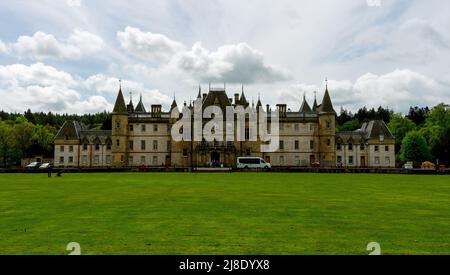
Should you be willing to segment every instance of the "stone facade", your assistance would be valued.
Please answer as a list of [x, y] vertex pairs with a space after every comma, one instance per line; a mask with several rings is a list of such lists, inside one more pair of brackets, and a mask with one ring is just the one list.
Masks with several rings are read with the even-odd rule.
[[[247, 120], [245, 125], [246, 141], [173, 141], [171, 131], [178, 119], [170, 117], [173, 110], [183, 113], [185, 109], [193, 110], [192, 104], [179, 107], [174, 99], [170, 111], [163, 111], [161, 105], [152, 105], [148, 112], [141, 99], [135, 108], [131, 100], [126, 106], [121, 87], [119, 90], [112, 115], [112, 131], [91, 131], [79, 122], [66, 122], [55, 138], [55, 165], [60, 166], [94, 167], [99, 166], [128, 167], [139, 166], [162, 167], [195, 167], [218, 166], [232, 167], [236, 165], [236, 158], [242, 156], [250, 156], [261, 157], [274, 166], [292, 166], [305, 167], [312, 166], [333, 167], [337, 166], [372, 167], [391, 167], [395, 165], [394, 139], [383, 122], [372, 122], [365, 124], [359, 131], [348, 133], [336, 133], [336, 116], [327, 86], [321, 105], [315, 100], [311, 108], [304, 98], [301, 107], [298, 111], [290, 111], [285, 103], [276, 105], [279, 115], [279, 147], [275, 152], [263, 153], [260, 148], [262, 142], [258, 137], [253, 141], [247, 140], [252, 130]], [[230, 99], [224, 89], [211, 89], [202, 95], [200, 88], [196, 99], [202, 103], [203, 110], [209, 106], [216, 106], [222, 109], [225, 115], [225, 108], [230, 106], [248, 108], [256, 113], [262, 109], [266, 117], [272, 110], [268, 105], [264, 108], [259, 98], [256, 105], [248, 103], [243, 90]], [[192, 134], [181, 129], [174, 129], [187, 136]], [[237, 122], [233, 127], [237, 132]], [[203, 127], [207, 121], [203, 121]]]

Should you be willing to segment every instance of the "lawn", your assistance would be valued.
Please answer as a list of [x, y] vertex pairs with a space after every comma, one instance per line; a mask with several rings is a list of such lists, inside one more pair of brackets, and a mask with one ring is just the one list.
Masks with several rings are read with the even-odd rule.
[[80, 242], [82, 254], [368, 254], [366, 247], [369, 242], [379, 242], [383, 254], [450, 254], [450, 176], [440, 176], [357, 174], [237, 173], [210, 174], [206, 173], [101, 173], [95, 174], [65, 174], [60, 178], [54, 177], [49, 179], [46, 174], [0, 174], [0, 254], [67, 254], [66, 245], [70, 242]]

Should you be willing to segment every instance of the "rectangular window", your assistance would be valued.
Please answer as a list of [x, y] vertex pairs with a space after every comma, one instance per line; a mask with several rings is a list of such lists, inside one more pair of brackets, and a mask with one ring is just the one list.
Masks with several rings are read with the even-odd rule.
[[186, 158], [187, 154], [187, 149], [183, 149], [183, 156], [185, 156]]
[[98, 151], [100, 150], [100, 145], [99, 144], [95, 144], [95, 150]]
[[310, 149], [314, 149], [314, 142], [312, 139], [310, 142]]
[[111, 150], [111, 144], [108, 143], [107, 146], [107, 150]]
[[152, 162], [153, 166], [157, 166], [158, 164], [158, 157], [157, 156], [153, 156], [153, 161]]
[[69, 159], [69, 163], [73, 163], [73, 156], [70, 156]]
[[337, 163], [342, 163], [342, 156], [337, 156]]
[[361, 144], [360, 147], [361, 152], [363, 150], [365, 150], [365, 148], [364, 144]]
[[379, 147], [377, 144], [374, 149], [376, 151], [374, 152], [379, 152]]
[[83, 164], [87, 164], [87, 155], [83, 155], [82, 158], [82, 162]]
[[64, 146], [60, 146], [60, 152], [64, 152]]
[[111, 155], [107, 155], [106, 158], [106, 164], [111, 164]]
[[158, 131], [158, 124], [154, 124], [153, 127], [153, 131], [156, 132]]
[[146, 161], [145, 163], [145, 156], [141, 156], [141, 160], [140, 164], [145, 165]]
[[131, 140], [129, 142], [129, 150], [134, 150], [134, 142], [135, 141]]
[[281, 140], [279, 142], [279, 148], [280, 150], [284, 150], [284, 142], [285, 141]]
[[280, 156], [279, 159], [280, 165], [284, 165], [284, 156]]
[[59, 161], [60, 163], [64, 163], [64, 158], [62, 155], [59, 159]]
[[128, 159], [128, 165], [133, 165], [133, 156], [129, 156]]
[[338, 143], [337, 146], [337, 150], [340, 151], [341, 151], [342, 148], [340, 143]]
[[134, 125], [132, 124], [129, 125], [129, 130], [130, 132], [134, 131]]
[[310, 131], [314, 131], [314, 125], [312, 124], [310, 124]]
[[385, 146], [385, 151], [388, 152], [389, 150], [389, 146]]
[[88, 148], [88, 144], [83, 144], [83, 151], [86, 151]]
[[353, 156], [349, 156], [349, 163], [351, 166], [352, 164], [353, 166], [354, 160]]
[[390, 157], [385, 157], [385, 164], [389, 165], [390, 163]]
[[147, 125], [143, 124], [141, 126], [141, 132], [145, 132], [146, 130], [146, 126]]
[[384, 142], [384, 135], [380, 135], [379, 138], [380, 142]]
[[294, 124], [294, 127], [295, 131], [299, 131], [299, 124]]
[[295, 150], [299, 150], [299, 141], [297, 140], [296, 139], [294, 144]]
[[168, 152], [172, 151], [171, 150], [171, 141], [167, 141], [167, 147], [166, 147]]
[[374, 162], [375, 160], [375, 164], [380, 164], [380, 158], [379, 157], [375, 157]]
[[159, 141], [155, 140], [153, 142], [153, 150], [158, 150], [158, 142]]
[[146, 144], [145, 140], [141, 140], [141, 150], [146, 150]]
[[95, 155], [94, 158], [94, 164], [98, 165], [99, 163], [100, 165], [100, 159], [99, 155]]
[[69, 147], [69, 152], [73, 152], [74, 151], [74, 147], [75, 146], [71, 145]]
[[331, 140], [329, 139], [327, 139], [327, 146], [330, 146], [331, 144]]
[[295, 156], [295, 164], [296, 166], [300, 166], [300, 157], [299, 156]]
[[348, 149], [349, 151], [353, 151], [353, 144], [349, 143], [351, 144], [348, 144]]

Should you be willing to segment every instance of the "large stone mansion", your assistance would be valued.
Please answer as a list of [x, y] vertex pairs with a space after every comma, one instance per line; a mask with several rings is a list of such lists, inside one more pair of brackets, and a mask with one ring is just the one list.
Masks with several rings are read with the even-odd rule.
[[[112, 114], [112, 131], [91, 130], [78, 121], [66, 121], [55, 137], [55, 167], [136, 167], [140, 166], [159, 167], [204, 167], [214, 165], [229, 167], [235, 166], [237, 157], [244, 156], [261, 157], [274, 166], [293, 166], [306, 167], [314, 165], [325, 167], [395, 167], [395, 139], [383, 121], [370, 121], [354, 132], [336, 132], [336, 115], [327, 86], [320, 105], [315, 98], [312, 108], [304, 98], [299, 111], [291, 111], [286, 104], [275, 105], [279, 113], [279, 147], [275, 152], [261, 152], [259, 139], [255, 141], [173, 141], [171, 134], [171, 128], [178, 120], [170, 117], [173, 109], [180, 109], [175, 98], [169, 111], [164, 111], [159, 104], [151, 105], [150, 110], [145, 107], [141, 97], [139, 102], [135, 107], [131, 99], [127, 105], [120, 87]], [[248, 103], [244, 91], [234, 94], [234, 99], [227, 96], [225, 89], [210, 89], [202, 94], [200, 88], [197, 96], [204, 108], [214, 105], [223, 109], [228, 106], [240, 106], [258, 111], [262, 107], [267, 114], [271, 112], [269, 105], [263, 106], [259, 98], [256, 105]], [[184, 103], [181, 109], [194, 107]]]

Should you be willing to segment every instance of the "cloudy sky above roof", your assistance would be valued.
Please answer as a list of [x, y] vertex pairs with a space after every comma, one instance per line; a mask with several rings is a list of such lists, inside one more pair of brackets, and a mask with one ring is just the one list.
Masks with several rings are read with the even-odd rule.
[[206, 92], [210, 81], [213, 87], [226, 85], [230, 97], [244, 85], [247, 99], [256, 101], [259, 93], [264, 104], [287, 103], [292, 110], [299, 109], [304, 92], [311, 105], [316, 90], [320, 102], [324, 90], [325, 78], [329, 79], [329, 89], [336, 111], [342, 106], [353, 111], [363, 106], [372, 107], [385, 106], [405, 113], [410, 106], [432, 106], [440, 102], [450, 103], [450, 76], [448, 72], [450, 57], [450, 2], [437, 0], [252, 0], [131, 0], [127, 1], [99, 0], [30, 0], [0, 1], [0, 109], [21, 112], [29, 108], [35, 111], [81, 113], [111, 111], [121, 78], [127, 102], [131, 91], [135, 103], [141, 93], [146, 105], [161, 103], [167, 108], [175, 94], [178, 104], [196, 97], [199, 83]]

